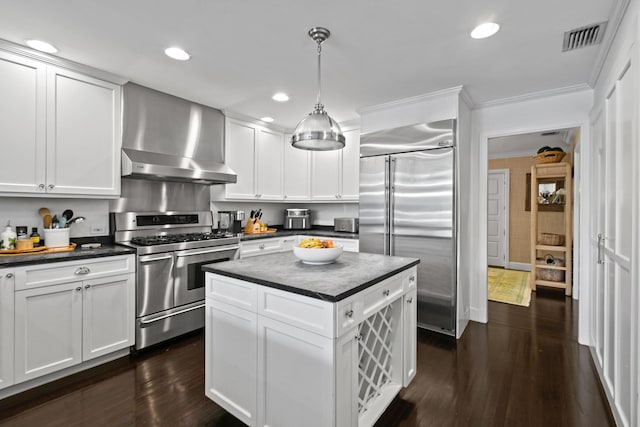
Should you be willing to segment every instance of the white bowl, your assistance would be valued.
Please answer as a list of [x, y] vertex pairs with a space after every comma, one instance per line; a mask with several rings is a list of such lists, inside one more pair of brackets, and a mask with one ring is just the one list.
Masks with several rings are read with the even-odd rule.
[[342, 246], [337, 246], [333, 248], [302, 248], [298, 246], [293, 246], [294, 255], [306, 264], [319, 265], [334, 263], [338, 257], [339, 258], [343, 251]]

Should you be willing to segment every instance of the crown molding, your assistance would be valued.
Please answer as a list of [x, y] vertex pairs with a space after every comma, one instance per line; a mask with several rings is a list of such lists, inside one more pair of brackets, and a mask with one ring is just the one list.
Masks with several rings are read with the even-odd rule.
[[529, 149], [527, 150], [511, 151], [495, 153], [488, 153], [488, 160], [505, 159], [509, 158], [530, 157], [534, 157], [536, 149]]
[[529, 101], [551, 97], [593, 90], [592, 87], [586, 84], [580, 84], [576, 85], [553, 89], [521, 95], [489, 101], [477, 105], [475, 109], [481, 109], [520, 102]]
[[83, 64], [48, 54], [2, 39], [0, 39], [0, 49], [18, 55], [59, 67], [75, 71], [103, 80], [119, 85], [123, 85], [129, 80], [121, 76]]
[[475, 103], [470, 95], [467, 90], [466, 87], [462, 86], [460, 92], [460, 99], [470, 108], [468, 109], [473, 109], [476, 107]]
[[239, 113], [225, 109], [221, 109], [226, 118], [229, 118], [246, 122], [272, 130], [285, 133], [290, 133], [293, 132], [283, 127], [272, 123], [268, 123], [258, 119]]
[[464, 86], [456, 86], [454, 87], [416, 96], [401, 99], [356, 110], [357, 113], [362, 116], [364, 114], [386, 110], [392, 108], [410, 106], [442, 97], [460, 94]]
[[607, 58], [611, 50], [614, 41], [618, 33], [622, 21], [630, 3], [630, 0], [618, 0], [609, 18], [609, 22], [606, 27], [611, 30], [603, 41], [603, 45], [600, 49], [593, 68], [589, 78], [589, 85], [594, 88], [604, 67]]

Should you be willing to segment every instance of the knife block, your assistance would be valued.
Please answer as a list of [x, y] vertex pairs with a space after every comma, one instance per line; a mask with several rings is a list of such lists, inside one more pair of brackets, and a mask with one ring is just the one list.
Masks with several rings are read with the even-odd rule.
[[244, 229], [244, 233], [251, 234], [260, 233], [261, 225], [261, 224], [258, 220], [254, 218], [247, 219], [247, 223]]

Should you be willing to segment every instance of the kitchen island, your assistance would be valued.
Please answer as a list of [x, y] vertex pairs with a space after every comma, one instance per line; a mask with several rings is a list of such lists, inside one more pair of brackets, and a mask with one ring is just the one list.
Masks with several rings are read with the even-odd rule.
[[305, 265], [290, 252], [206, 265], [206, 340], [205, 389], [206, 395], [246, 424], [252, 426], [337, 426], [372, 426], [400, 390], [408, 385], [415, 375], [416, 351], [416, 259], [360, 253], [343, 253], [335, 263], [324, 265]]

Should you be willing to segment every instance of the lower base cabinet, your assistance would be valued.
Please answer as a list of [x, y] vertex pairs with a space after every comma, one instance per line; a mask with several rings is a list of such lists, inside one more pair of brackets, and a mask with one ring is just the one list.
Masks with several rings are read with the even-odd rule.
[[[14, 322], [9, 340], [3, 335], [0, 350], [0, 368], [4, 368], [8, 349], [12, 354], [11, 368], [15, 385], [41, 377], [127, 348], [135, 344], [135, 261], [132, 255], [17, 267], [11, 270], [12, 290], [11, 300], [14, 304], [11, 308]], [[0, 290], [2, 308], [0, 315], [0, 332], [5, 326], [5, 288]], [[4, 284], [8, 275], [1, 272], [0, 284]], [[5, 385], [0, 370], [0, 389]]]
[[[416, 350], [415, 267], [337, 303], [332, 303], [207, 272], [205, 371], [206, 395], [249, 426], [310, 427], [367, 427], [374, 424], [402, 387], [406, 387], [416, 374]], [[403, 291], [394, 294], [389, 291], [394, 287]]]
[[9, 343], [13, 343], [14, 331], [14, 289], [15, 273], [13, 269], [0, 269], [0, 389], [8, 387], [14, 384], [13, 371], [13, 346]]

